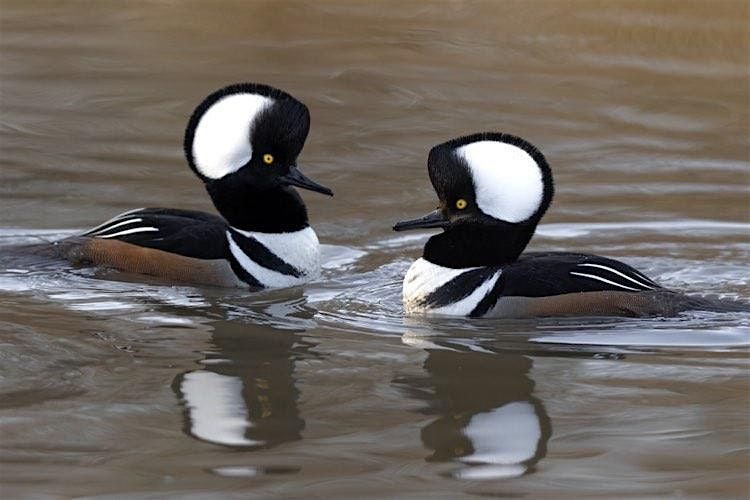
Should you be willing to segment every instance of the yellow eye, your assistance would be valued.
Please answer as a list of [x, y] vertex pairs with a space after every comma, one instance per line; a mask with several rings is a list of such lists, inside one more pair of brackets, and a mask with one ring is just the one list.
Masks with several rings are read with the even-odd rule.
[[274, 161], [274, 157], [270, 154], [264, 154], [263, 157], [263, 162], [270, 165]]
[[467, 204], [466, 200], [462, 199], [460, 199], [456, 201], [456, 208], [460, 210], [462, 210], [466, 208]]

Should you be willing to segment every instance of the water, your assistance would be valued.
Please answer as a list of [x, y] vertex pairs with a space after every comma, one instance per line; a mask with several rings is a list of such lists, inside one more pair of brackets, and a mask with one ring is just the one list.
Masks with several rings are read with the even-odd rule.
[[2, 397], [2, 496], [264, 497], [327, 496], [403, 497], [512, 496], [747, 495], [750, 316], [743, 314], [689, 313], [676, 318], [512, 321], [404, 318], [400, 302], [400, 280], [428, 235], [391, 233], [392, 222], [426, 212], [436, 203], [424, 168], [428, 147], [461, 134], [492, 128], [521, 135], [541, 147], [554, 169], [558, 194], [531, 247], [599, 253], [627, 261], [670, 288], [748, 299], [750, 122], [749, 6], [744, 2], [682, 4], [642, 2], [426, 3], [201, 3], [85, 4], [4, 0], [0, 6], [0, 245], [55, 239], [134, 207], [154, 205], [213, 211], [208, 198], [183, 161], [180, 142], [187, 115], [206, 93], [232, 81], [255, 80], [282, 87], [309, 105], [314, 123], [300, 162], [306, 173], [337, 191], [334, 199], [303, 193], [325, 253], [323, 278], [302, 288], [258, 293], [174, 286], [109, 271], [81, 269], [9, 256], [0, 257], [0, 393]]

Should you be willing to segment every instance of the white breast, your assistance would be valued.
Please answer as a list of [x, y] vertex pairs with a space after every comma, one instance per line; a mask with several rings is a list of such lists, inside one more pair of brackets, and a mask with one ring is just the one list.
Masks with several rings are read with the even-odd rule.
[[494, 286], [500, 275], [500, 271], [498, 271], [462, 299], [444, 306], [435, 308], [425, 305], [425, 299], [433, 292], [451, 280], [469, 271], [478, 269], [478, 267], [457, 269], [448, 268], [434, 264], [421, 257], [412, 264], [405, 277], [403, 284], [403, 302], [406, 313], [425, 313], [456, 316], [466, 316], [470, 314], [484, 297]]
[[247, 231], [232, 229], [241, 235], [255, 239], [282, 260], [299, 271], [301, 275], [297, 277], [281, 273], [263, 266], [254, 261], [252, 255], [245, 255], [233, 239], [231, 232], [227, 232], [230, 249], [235, 258], [246, 271], [253, 276], [266, 287], [273, 288], [296, 286], [309, 281], [317, 277], [320, 271], [320, 245], [316, 234], [310, 226], [299, 231], [286, 233], [267, 233]]

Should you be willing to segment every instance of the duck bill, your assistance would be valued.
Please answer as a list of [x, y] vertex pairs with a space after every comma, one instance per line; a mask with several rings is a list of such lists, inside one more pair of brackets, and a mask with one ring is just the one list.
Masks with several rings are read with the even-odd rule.
[[328, 195], [329, 196], [333, 196], [333, 191], [325, 186], [319, 184], [306, 176], [294, 165], [289, 168], [289, 172], [285, 175], [281, 177], [281, 181], [287, 185], [298, 187]]
[[449, 220], [445, 216], [442, 211], [438, 209], [420, 218], [398, 222], [393, 226], [393, 230], [400, 231], [416, 229], [439, 228], [445, 227], [449, 224]]

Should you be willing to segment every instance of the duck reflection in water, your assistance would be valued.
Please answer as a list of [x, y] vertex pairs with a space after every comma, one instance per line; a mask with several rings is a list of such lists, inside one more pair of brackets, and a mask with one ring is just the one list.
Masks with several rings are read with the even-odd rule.
[[422, 443], [433, 452], [427, 461], [456, 461], [463, 465], [450, 473], [455, 477], [463, 479], [491, 479], [517, 477], [532, 472], [535, 465], [545, 456], [547, 443], [551, 435], [551, 424], [542, 402], [533, 396], [534, 382], [528, 375], [533, 363], [529, 357], [510, 352], [492, 352], [484, 348], [447, 343], [441, 345], [430, 343], [423, 367], [427, 373], [427, 377], [397, 377], [393, 382], [414, 398], [425, 401], [427, 405], [421, 412], [439, 416], [421, 430]]
[[294, 370], [296, 361], [303, 358], [318, 357], [310, 349], [316, 345], [302, 339], [298, 333], [237, 321], [219, 321], [215, 325], [212, 339], [216, 349], [208, 352], [202, 362], [204, 368], [186, 372], [176, 377], [173, 387], [184, 407], [184, 432], [203, 441], [234, 447], [272, 447], [285, 442], [299, 440], [305, 425], [297, 406], [299, 392], [295, 385]]

